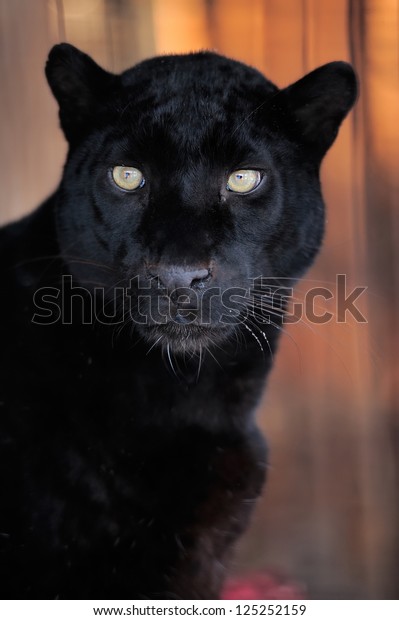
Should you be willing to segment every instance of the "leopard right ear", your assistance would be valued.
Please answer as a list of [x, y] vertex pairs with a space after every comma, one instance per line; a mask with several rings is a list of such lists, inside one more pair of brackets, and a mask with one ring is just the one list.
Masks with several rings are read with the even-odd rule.
[[106, 71], [100, 67], [86, 54], [69, 44], [61, 43], [51, 49], [45, 70], [47, 79], [51, 89], [59, 104], [59, 115], [62, 128], [68, 141], [72, 144], [78, 141], [92, 128], [99, 114], [112, 93], [116, 91], [119, 81], [119, 77]]

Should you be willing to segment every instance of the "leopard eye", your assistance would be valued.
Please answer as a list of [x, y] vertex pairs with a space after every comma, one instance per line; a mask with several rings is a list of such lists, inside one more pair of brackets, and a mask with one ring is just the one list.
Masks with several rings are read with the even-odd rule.
[[117, 186], [125, 190], [130, 191], [137, 189], [141, 187], [145, 184], [145, 180], [142, 172], [138, 169], [133, 167], [123, 166], [115, 166], [112, 170], [112, 176], [114, 181]]
[[248, 169], [241, 169], [235, 171], [229, 176], [227, 185], [227, 189], [230, 191], [243, 194], [248, 193], [255, 189], [260, 183], [261, 179], [261, 175], [259, 171]]

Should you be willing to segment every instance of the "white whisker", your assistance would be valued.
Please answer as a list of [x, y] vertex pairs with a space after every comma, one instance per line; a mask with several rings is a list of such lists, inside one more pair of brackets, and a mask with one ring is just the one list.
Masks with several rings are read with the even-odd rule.
[[154, 348], [162, 339], [162, 334], [152, 345], [149, 350], [148, 350], [146, 355], [150, 355], [149, 354]]
[[242, 324], [251, 334], [258, 344], [264, 356], [264, 350], [261, 342], [259, 339], [249, 326], [244, 322]]
[[169, 363], [172, 371], [176, 378], [178, 378], [178, 376], [174, 367], [172, 360], [170, 349], [170, 345], [168, 342], [166, 347]]

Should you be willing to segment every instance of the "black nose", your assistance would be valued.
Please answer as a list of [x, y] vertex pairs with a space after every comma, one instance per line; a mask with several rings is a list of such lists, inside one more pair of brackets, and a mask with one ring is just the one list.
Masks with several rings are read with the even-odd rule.
[[174, 266], [163, 266], [159, 265], [150, 269], [150, 275], [153, 277], [157, 277], [161, 285], [165, 287], [170, 292], [179, 288], [203, 288], [205, 284], [211, 277], [210, 270], [205, 268], [198, 268]]

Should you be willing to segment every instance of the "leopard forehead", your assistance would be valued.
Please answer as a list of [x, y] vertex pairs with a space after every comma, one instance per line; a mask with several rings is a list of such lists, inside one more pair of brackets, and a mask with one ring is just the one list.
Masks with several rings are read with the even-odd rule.
[[124, 113], [132, 113], [144, 120], [150, 118], [152, 122], [162, 119], [167, 122], [175, 118], [196, 128], [209, 121], [225, 121], [241, 119], [253, 112], [279, 89], [256, 70], [239, 62], [208, 52], [194, 54], [158, 57], [145, 61], [123, 73], [121, 77], [122, 88], [121, 95], [123, 100], [122, 107]]
[[165, 89], [173, 94], [177, 89], [186, 95], [193, 93], [201, 96], [210, 94], [214, 96], [236, 88], [241, 88], [242, 95], [258, 89], [272, 93], [277, 90], [276, 86], [268, 80], [257, 70], [240, 62], [224, 57], [212, 52], [200, 52], [190, 54], [161, 56], [146, 60], [127, 70], [121, 76], [122, 84], [127, 87], [142, 88]]

